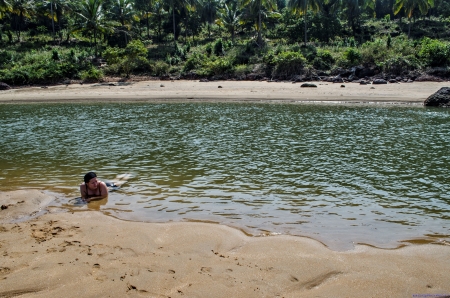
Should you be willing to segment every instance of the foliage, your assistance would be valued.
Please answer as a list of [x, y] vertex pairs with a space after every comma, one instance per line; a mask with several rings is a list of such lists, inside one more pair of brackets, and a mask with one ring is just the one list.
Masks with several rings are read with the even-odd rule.
[[399, 56], [395, 56], [395, 57], [390, 58], [380, 64], [384, 72], [390, 73], [396, 75], [400, 75], [404, 73], [413, 70], [420, 69], [421, 66], [419, 61], [416, 57], [412, 56], [406, 57]]
[[102, 71], [98, 69], [93, 66], [90, 67], [90, 68], [84, 71], [82, 71], [81, 75], [81, 79], [86, 82], [96, 82], [100, 81], [103, 77], [104, 76]]
[[300, 73], [306, 64], [306, 60], [302, 54], [298, 52], [294, 52], [282, 52], [277, 56], [273, 58], [273, 62], [275, 65], [272, 75], [276, 77], [280, 77], [287, 78]]
[[353, 65], [358, 63], [360, 61], [361, 57], [361, 53], [355, 48], [351, 47], [352, 48], [348, 48], [343, 54], [343, 57], [347, 60]]
[[170, 67], [166, 62], [159, 60], [157, 61], [156, 61], [153, 67], [154, 73], [157, 76], [167, 75]]
[[445, 66], [450, 64], [450, 44], [437, 40], [433, 40], [428, 38], [424, 38], [421, 43], [419, 53], [419, 57], [425, 61], [425, 62], [431, 66]]
[[[450, 66], [450, 5], [448, 1], [426, 0], [292, 0], [262, 0], [228, 1], [206, 0], [198, 1], [184, 0], [156, 1], [134, 0], [45, 0], [41, 1], [21, 0], [0, 1], [0, 80], [14, 84], [56, 83], [63, 80], [85, 78], [89, 80], [100, 80], [103, 73], [114, 75], [148, 74], [161, 75], [172, 73], [193, 71], [200, 75], [243, 75], [253, 72], [262, 75], [287, 78], [308, 69], [329, 70], [337, 67], [370, 66], [379, 65], [386, 73], [399, 74], [419, 69]], [[411, 21], [404, 18], [414, 19], [414, 30], [409, 34]], [[107, 66], [101, 63], [100, 56], [107, 60]]]
[[335, 60], [330, 51], [319, 49], [316, 56], [312, 62], [312, 64], [316, 69], [323, 70], [330, 70], [335, 62]]

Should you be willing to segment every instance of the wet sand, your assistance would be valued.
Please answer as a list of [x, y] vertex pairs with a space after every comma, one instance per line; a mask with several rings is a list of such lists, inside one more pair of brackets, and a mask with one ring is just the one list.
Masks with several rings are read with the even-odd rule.
[[[203, 223], [139, 223], [119, 220], [94, 211], [69, 211], [56, 207], [47, 207], [55, 198], [39, 190], [20, 190], [0, 193], [0, 205], [4, 206], [0, 212], [0, 297], [97, 297], [101, 296], [120, 297], [371, 297], [429, 297], [439, 295], [450, 295], [450, 243], [414, 245], [390, 250], [358, 245], [352, 250], [340, 252], [332, 251], [319, 242], [309, 238], [285, 236], [249, 237], [238, 230], [226, 226]], [[417, 104], [448, 83], [426, 83], [371, 85], [319, 83], [317, 88], [301, 88], [299, 83], [237, 82], [149, 81], [120, 86], [92, 85], [73, 85], [44, 88], [28, 88], [0, 91], [0, 103], [50, 102], [104, 102], [139, 101], [160, 102], [213, 101], [287, 102], [320, 101], [371, 102]]]
[[400, 83], [380, 85], [362, 85], [355, 83], [336, 84], [323, 82], [314, 82], [318, 88], [300, 88], [302, 83], [254, 81], [214, 81], [210, 82], [188, 81], [140, 81], [142, 82], [89, 84], [77, 84], [53, 86], [44, 88], [40, 87], [32, 87], [0, 91], [0, 103], [49, 102], [178, 102], [203, 102], [207, 101], [236, 102], [301, 102], [316, 101], [406, 103], [421, 104], [427, 97], [441, 88], [449, 85], [449, 82], [430, 82]]
[[450, 295], [450, 243], [416, 245], [390, 250], [358, 245], [352, 250], [340, 252], [332, 251], [319, 242], [308, 238], [287, 236], [249, 237], [238, 230], [222, 225], [203, 223], [143, 223], [118, 220], [95, 211], [64, 211], [58, 207], [47, 207], [54, 197], [39, 190], [20, 190], [0, 193], [0, 204], [8, 208], [0, 210], [0, 252], [2, 256], [0, 267], [0, 297], [182, 297], [428, 297], [415, 295], [435, 294]]

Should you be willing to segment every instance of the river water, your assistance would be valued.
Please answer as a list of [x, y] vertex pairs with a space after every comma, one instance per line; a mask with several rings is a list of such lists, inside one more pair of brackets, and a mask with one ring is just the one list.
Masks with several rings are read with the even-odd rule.
[[[185, 221], [204, 221], [230, 225], [254, 236], [286, 234], [312, 237], [337, 250], [349, 249], [357, 242], [385, 248], [391, 248], [410, 243], [450, 241], [450, 188], [448, 175], [450, 171], [450, 109], [428, 109], [420, 106], [321, 104], [178, 103], [174, 104], [114, 103], [90, 104], [46, 104], [0, 105], [0, 190], [38, 188], [61, 194], [55, 204], [82, 211], [96, 209], [121, 219], [154, 222]], [[72, 206], [70, 199], [79, 196], [78, 187], [87, 171], [95, 171], [100, 178], [112, 180], [117, 174], [130, 173], [134, 176], [119, 191], [111, 193], [108, 199], [82, 206]]]

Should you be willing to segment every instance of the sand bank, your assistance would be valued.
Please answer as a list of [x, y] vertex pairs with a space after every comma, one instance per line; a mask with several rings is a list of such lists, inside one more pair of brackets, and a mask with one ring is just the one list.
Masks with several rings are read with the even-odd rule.
[[[35, 189], [0, 193], [0, 204], [9, 207], [0, 211], [0, 250], [2, 257], [0, 267], [0, 297], [201, 297], [431, 297], [425, 294], [450, 295], [450, 245], [416, 245], [393, 250], [385, 250], [364, 246], [357, 246], [353, 251], [334, 252], [315, 240], [300, 237], [276, 236], [255, 238], [246, 236], [239, 231], [225, 226], [202, 223], [174, 223], [160, 224], [121, 221], [94, 211], [74, 212], [61, 212], [60, 208], [43, 206], [53, 197]], [[26, 220], [25, 214], [33, 215], [44, 209], [48, 210], [46, 214], [39, 217]]]
[[301, 88], [301, 83], [256, 81], [220, 81], [204, 82], [179, 80], [181, 81], [146, 81], [125, 83], [83, 84], [60, 85], [42, 88], [38, 87], [32, 87], [0, 91], [0, 103], [37, 102], [128, 102], [132, 101], [139, 102], [189, 102], [218, 101], [231, 102], [235, 101], [262, 102], [294, 102], [323, 101], [412, 103], [421, 104], [427, 97], [443, 87], [448, 86], [449, 82], [428, 82], [400, 83], [381, 85], [362, 85], [355, 83], [337, 84], [322, 82], [315, 82], [318, 88]]

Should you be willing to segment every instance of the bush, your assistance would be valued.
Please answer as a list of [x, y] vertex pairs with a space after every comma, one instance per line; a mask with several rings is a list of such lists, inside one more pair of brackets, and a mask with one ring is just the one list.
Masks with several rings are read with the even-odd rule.
[[206, 61], [208, 62], [204, 63], [202, 71], [204, 75], [218, 75], [222, 74], [231, 73], [233, 69], [233, 64], [231, 60], [226, 57], [221, 57], [214, 60]]
[[380, 66], [382, 67], [383, 71], [397, 75], [401, 75], [403, 72], [407, 72], [413, 70], [420, 69], [421, 66], [419, 60], [413, 56], [405, 57], [401, 56], [397, 56], [384, 61]]
[[359, 62], [361, 58], [361, 54], [356, 48], [350, 47], [352, 48], [348, 48], [343, 54], [344, 58], [348, 61], [353, 65], [359, 63]]
[[153, 67], [155, 75], [158, 76], [166, 75], [168, 74], [169, 66], [170, 68], [169, 64], [168, 64], [163, 61], [160, 60], [156, 61]]
[[88, 70], [84, 71], [81, 72], [81, 79], [86, 82], [96, 82], [100, 81], [103, 77], [103, 72], [93, 66], [91, 66]]
[[313, 45], [302, 45], [299, 50], [305, 58], [309, 61], [313, 61], [315, 58], [317, 54], [317, 48]]
[[206, 58], [205, 56], [198, 53], [194, 53], [186, 62], [183, 67], [182, 71], [185, 72], [198, 68]]
[[220, 56], [224, 54], [224, 46], [222, 41], [223, 40], [219, 38], [214, 44], [213, 47], [213, 51], [216, 56]]
[[234, 74], [237, 76], [240, 76], [248, 74], [252, 72], [252, 69], [250, 65], [240, 64], [242, 65], [239, 65], [235, 66], [234, 70]]
[[334, 58], [328, 50], [318, 50], [317, 55], [312, 62], [314, 68], [322, 70], [330, 70], [335, 62]]
[[438, 40], [433, 40], [429, 38], [424, 38], [421, 43], [419, 53], [419, 57], [423, 59], [425, 63], [432, 67], [439, 66], [445, 66], [449, 64], [450, 60], [450, 44], [442, 42]]
[[273, 71], [273, 76], [289, 77], [300, 73], [305, 65], [306, 64], [306, 60], [301, 53], [295, 52], [284, 52], [279, 54], [279, 55], [275, 57], [275, 67]]

